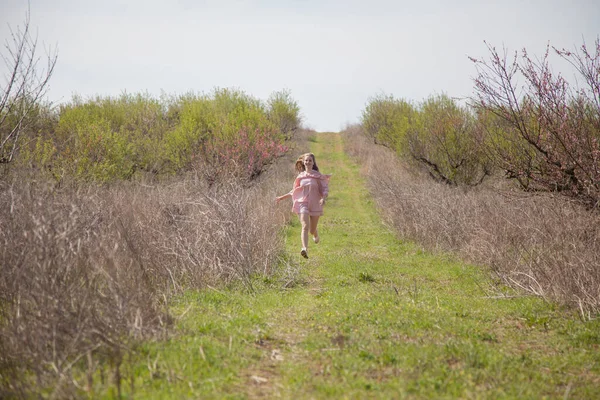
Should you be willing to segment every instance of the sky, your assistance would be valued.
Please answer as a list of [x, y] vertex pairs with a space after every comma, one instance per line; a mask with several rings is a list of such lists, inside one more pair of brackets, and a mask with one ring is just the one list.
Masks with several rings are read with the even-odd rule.
[[[489, 52], [485, 43], [512, 51], [527, 49], [530, 54], [542, 56], [548, 44], [560, 48], [575, 49], [585, 43], [591, 46], [600, 35], [600, 0], [456, 0], [452, 1], [434, 0], [178, 0], [0, 0], [0, 40], [4, 46], [10, 38], [10, 32], [23, 24], [29, 3], [31, 26], [42, 46], [37, 55], [45, 57], [45, 49], [57, 49], [58, 59], [46, 98], [56, 104], [68, 102], [74, 97], [117, 96], [125, 92], [176, 95], [192, 92], [210, 94], [215, 88], [234, 88], [264, 101], [275, 92], [287, 89], [300, 107], [305, 127], [321, 131], [339, 131], [349, 124], [357, 123], [370, 99], [383, 94], [416, 102], [442, 93], [458, 99], [472, 97], [476, 69], [469, 57], [489, 59]], [[0, 64], [1, 77], [6, 76], [6, 65]], [[6, 47], [1, 47], [2, 55], [6, 55]]]

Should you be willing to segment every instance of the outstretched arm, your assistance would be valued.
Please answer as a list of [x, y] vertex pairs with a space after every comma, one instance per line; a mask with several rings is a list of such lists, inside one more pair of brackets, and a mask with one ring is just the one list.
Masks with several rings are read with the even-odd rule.
[[276, 197], [276, 203], [278, 203], [282, 200], [292, 196], [293, 191], [298, 187], [299, 187], [300, 181], [299, 177], [298, 179], [297, 177], [294, 182], [293, 189], [289, 192], [281, 196]]
[[287, 198], [292, 196], [291, 193], [287, 193], [281, 196], [276, 197], [276, 203], [280, 203], [278, 202], [280, 201]]

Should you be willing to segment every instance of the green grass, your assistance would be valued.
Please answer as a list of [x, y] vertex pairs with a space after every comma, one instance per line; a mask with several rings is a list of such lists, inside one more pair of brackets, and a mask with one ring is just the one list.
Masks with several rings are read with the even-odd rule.
[[[402, 242], [383, 225], [355, 165], [344, 154], [339, 134], [319, 134], [311, 144], [321, 171], [333, 174], [325, 216], [320, 221], [321, 244], [310, 246], [308, 261], [300, 257], [299, 224], [296, 219], [286, 228], [286, 244], [290, 265], [299, 269], [297, 275], [284, 273], [271, 278], [256, 278], [253, 293], [241, 288], [218, 288], [182, 295], [172, 309], [179, 317], [173, 339], [143, 344], [135, 361], [128, 363], [124, 373], [134, 377], [123, 384], [124, 397], [157, 399], [206, 398], [385, 398], [578, 398], [600, 398], [600, 322], [580, 322], [575, 315], [537, 298], [520, 296], [494, 282], [485, 268], [467, 265], [449, 255], [430, 255], [415, 244]], [[99, 382], [95, 392], [112, 398], [114, 391], [107, 392]]]

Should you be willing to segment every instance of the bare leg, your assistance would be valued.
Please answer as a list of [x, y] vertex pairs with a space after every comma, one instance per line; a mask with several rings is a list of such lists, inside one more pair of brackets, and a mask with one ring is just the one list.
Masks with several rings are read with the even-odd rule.
[[302, 247], [303, 249], [307, 249], [308, 245], [308, 234], [310, 226], [310, 218], [309, 214], [305, 213], [301, 214], [299, 214], [299, 216], [301, 224], [301, 237]]
[[315, 237], [319, 236], [318, 235], [317, 231], [317, 227], [320, 216], [310, 216], [310, 233]]

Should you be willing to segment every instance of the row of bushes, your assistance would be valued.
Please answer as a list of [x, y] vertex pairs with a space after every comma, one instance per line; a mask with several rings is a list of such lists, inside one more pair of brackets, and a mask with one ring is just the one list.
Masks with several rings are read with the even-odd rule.
[[[597, 66], [600, 62], [600, 39], [597, 39], [594, 54], [584, 46], [577, 52], [554, 49], [556, 54], [571, 63], [579, 74], [582, 86], [575, 91], [561, 75], [553, 75], [549, 60], [550, 47], [541, 61], [533, 61], [524, 49], [520, 57], [516, 53], [512, 60], [502, 56], [492, 47], [488, 47], [491, 55], [489, 60], [474, 59], [479, 73], [475, 81], [475, 94], [469, 103], [463, 104], [445, 95], [435, 96], [416, 104], [384, 94], [370, 99], [362, 115], [362, 124], [367, 135], [375, 141], [395, 150], [400, 156], [424, 167], [436, 180], [455, 185], [477, 185], [495, 171], [503, 171], [506, 176], [517, 181], [522, 188], [528, 191], [555, 191], [577, 199], [593, 209], [600, 205], [600, 99], [598, 91], [600, 76]], [[522, 89], [519, 80], [525, 82]]]
[[490, 164], [484, 155], [480, 133], [477, 128], [476, 119], [466, 106], [462, 106], [454, 99], [443, 94], [428, 99], [417, 104], [388, 95], [381, 95], [371, 99], [363, 112], [362, 123], [366, 134], [377, 143], [393, 149], [402, 157], [409, 161], [425, 167], [434, 179], [453, 185], [461, 184], [475, 185], [481, 182], [484, 177], [490, 174]]
[[[86, 100], [77, 97], [54, 112], [43, 108], [29, 117], [35, 120], [21, 136], [18, 157], [12, 165], [46, 171], [58, 180], [68, 177], [90, 181], [128, 180], [138, 175], [162, 175], [176, 173], [194, 168], [202, 171], [206, 178], [213, 182], [222, 171], [232, 172], [245, 179], [251, 179], [261, 173], [264, 167], [286, 151], [286, 144], [301, 122], [298, 106], [288, 91], [274, 92], [265, 103], [236, 89], [216, 89], [210, 94], [187, 94], [179, 96], [163, 96], [158, 99], [146, 94], [124, 94], [116, 98], [102, 97]], [[5, 124], [9, 130], [11, 124]]]

